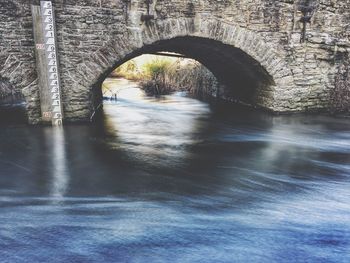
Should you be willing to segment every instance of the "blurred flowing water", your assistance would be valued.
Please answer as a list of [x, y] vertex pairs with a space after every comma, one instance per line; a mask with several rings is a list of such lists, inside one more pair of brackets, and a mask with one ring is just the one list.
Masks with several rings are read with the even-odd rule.
[[118, 101], [105, 101], [103, 117], [92, 125], [66, 125], [63, 130], [46, 127], [32, 127], [8, 121], [0, 124], [0, 263], [29, 262], [215, 262], [350, 262], [350, 119], [310, 115], [274, 116], [234, 106], [216, 105], [191, 98], [182, 92], [156, 98], [146, 97], [132, 81], [108, 79], [106, 84], [109, 89], [105, 96], [109, 97], [118, 91]]

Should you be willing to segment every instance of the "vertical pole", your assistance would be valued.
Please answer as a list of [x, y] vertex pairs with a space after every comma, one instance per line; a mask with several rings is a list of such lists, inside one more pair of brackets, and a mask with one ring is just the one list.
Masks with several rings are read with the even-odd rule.
[[34, 31], [34, 38], [36, 46], [36, 51], [37, 71], [39, 79], [40, 97], [42, 120], [44, 122], [50, 122], [55, 126], [61, 126], [63, 117], [61, 99], [61, 92], [59, 72], [59, 66], [57, 52], [56, 29], [55, 24], [54, 11], [53, 6], [51, 1], [41, 1], [40, 6], [32, 5], [32, 11]]

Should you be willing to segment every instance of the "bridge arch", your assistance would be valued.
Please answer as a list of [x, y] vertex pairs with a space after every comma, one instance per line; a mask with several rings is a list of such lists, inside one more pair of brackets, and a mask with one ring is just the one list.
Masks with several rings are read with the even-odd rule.
[[[262, 38], [258, 34], [238, 26], [217, 20], [199, 20], [182, 18], [151, 21], [140, 27], [130, 28], [127, 34], [111, 40], [97, 51], [90, 55], [88, 60], [82, 61], [76, 68], [76, 72], [66, 75], [75, 86], [63, 90], [65, 117], [72, 120], [90, 118], [100, 103], [100, 89], [101, 84], [111, 71], [125, 62], [135, 57], [146, 53], [158, 51], [168, 51], [180, 53], [199, 61], [212, 71], [220, 80], [229, 82], [235, 79], [240, 83], [254, 88], [255, 104], [262, 107], [273, 110], [278, 110], [279, 105], [278, 94], [288, 87], [295, 86], [291, 71], [285, 58], [278, 54], [284, 54], [273, 48]], [[246, 96], [244, 89], [241, 89], [241, 96]]]

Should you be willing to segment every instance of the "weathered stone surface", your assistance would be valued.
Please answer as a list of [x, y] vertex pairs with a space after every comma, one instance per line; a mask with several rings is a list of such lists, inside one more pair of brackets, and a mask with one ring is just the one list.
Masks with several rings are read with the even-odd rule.
[[331, 110], [334, 112], [339, 112], [343, 113], [348, 114], [350, 113], [350, 61], [348, 58], [340, 67], [337, 75], [335, 81], [335, 86], [331, 91], [330, 102], [331, 106]]
[[[60, 67], [62, 82], [65, 118], [73, 120], [89, 118], [98, 104], [98, 86], [100, 81], [116, 66], [127, 60], [148, 50], [154, 50], [158, 48], [178, 50], [199, 60], [220, 77], [230, 75], [243, 78], [238, 81], [248, 85], [247, 76], [262, 80], [259, 84], [255, 79], [255, 104], [277, 111], [302, 111], [324, 109], [328, 109], [330, 94], [335, 85], [335, 78], [344, 71], [339, 70], [350, 50], [350, 0], [327, 0], [311, 1], [314, 6], [310, 23], [299, 22], [303, 15], [300, 8], [301, 0], [198, 0], [194, 1], [176, 0], [171, 1], [154, 0], [150, 9], [156, 19], [141, 23], [141, 15], [146, 13], [147, 7], [144, 0], [54, 0], [56, 14]], [[35, 68], [34, 46], [30, 5], [34, 1], [22, 0], [0, 0], [0, 80], [9, 88], [24, 94], [27, 100], [28, 114], [31, 122], [39, 121], [40, 102], [36, 87], [37, 79]], [[197, 37], [198, 42], [175, 42], [170, 40], [179, 37]], [[227, 65], [226, 70], [214, 72], [219, 65]], [[207, 40], [215, 41], [215, 45], [209, 46]], [[232, 87], [243, 91], [244, 87]], [[220, 46], [222, 44], [233, 48]], [[303, 33], [305, 27], [305, 38]]]

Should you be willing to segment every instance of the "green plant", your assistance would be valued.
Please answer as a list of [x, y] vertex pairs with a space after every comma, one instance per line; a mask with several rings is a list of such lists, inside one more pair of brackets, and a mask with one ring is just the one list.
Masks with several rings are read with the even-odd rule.
[[161, 59], [157, 58], [147, 63], [143, 66], [143, 71], [147, 77], [151, 80], [157, 80], [164, 77], [167, 70], [170, 67], [171, 63], [170, 61], [166, 59]]
[[170, 84], [167, 78], [169, 69], [172, 64], [170, 60], [163, 58], [157, 58], [143, 65], [143, 70], [145, 77], [145, 81], [141, 83], [141, 86], [145, 91], [148, 95], [162, 95], [169, 94], [173, 89]]

